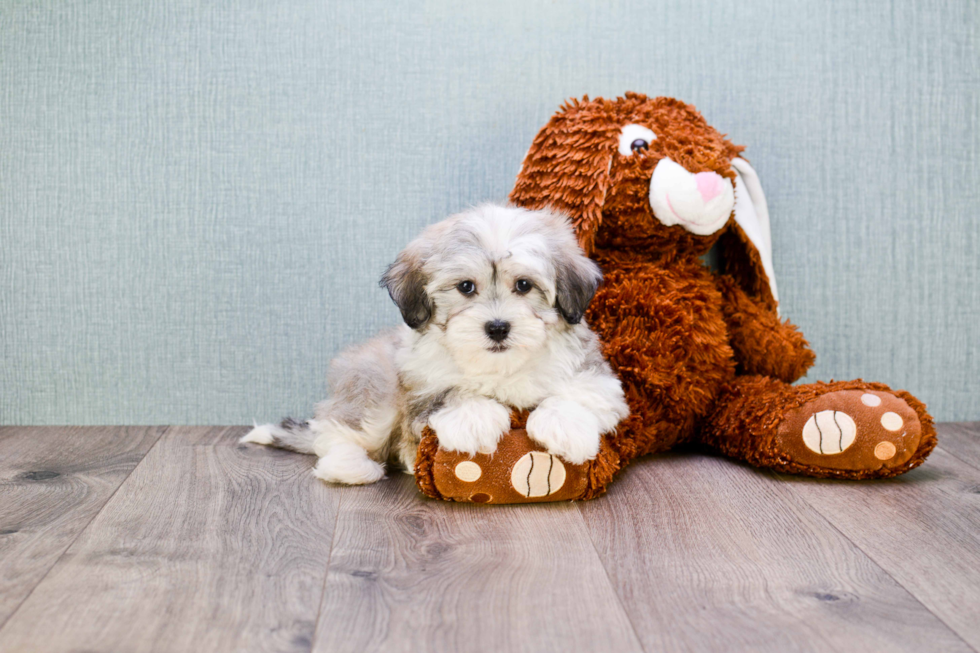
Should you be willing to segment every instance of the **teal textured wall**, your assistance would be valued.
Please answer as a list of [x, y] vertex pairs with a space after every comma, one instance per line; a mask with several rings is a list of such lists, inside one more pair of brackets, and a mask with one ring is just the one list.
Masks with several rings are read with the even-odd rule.
[[567, 96], [620, 94], [626, 90], [678, 97], [696, 104], [711, 123], [747, 148], [768, 194], [783, 313], [799, 324], [819, 355], [810, 379], [865, 377], [903, 387], [922, 397], [940, 419], [980, 419], [980, 7], [972, 0], [926, 3], [693, 0], [564, 2], [335, 2], [301, 1], [209, 2], [3, 2], [0, 20], [0, 423], [237, 423], [306, 414], [323, 392], [325, 365], [338, 348], [398, 319], [377, 281], [385, 265], [422, 226], [476, 201], [506, 197], [532, 136]]

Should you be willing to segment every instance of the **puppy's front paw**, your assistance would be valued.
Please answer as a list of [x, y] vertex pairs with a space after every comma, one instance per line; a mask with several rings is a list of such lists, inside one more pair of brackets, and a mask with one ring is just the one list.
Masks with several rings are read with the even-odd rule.
[[527, 421], [527, 432], [531, 438], [547, 448], [548, 452], [556, 455], [572, 464], [581, 464], [596, 457], [600, 446], [600, 430], [596, 416], [578, 403], [561, 400], [547, 400], [530, 414]]
[[501, 436], [510, 429], [510, 411], [494, 400], [483, 398], [470, 399], [437, 412], [429, 418], [429, 424], [436, 433], [440, 446], [445, 449], [473, 455], [477, 453], [493, 453]]

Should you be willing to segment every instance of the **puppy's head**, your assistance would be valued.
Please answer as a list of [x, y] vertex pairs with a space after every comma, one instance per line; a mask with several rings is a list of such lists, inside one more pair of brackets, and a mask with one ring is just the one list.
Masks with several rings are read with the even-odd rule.
[[550, 332], [579, 323], [602, 278], [598, 268], [582, 251], [566, 218], [549, 211], [537, 211], [487, 204], [456, 215], [429, 227], [400, 254], [381, 279], [409, 327], [439, 339], [464, 371], [511, 371], [547, 347]]

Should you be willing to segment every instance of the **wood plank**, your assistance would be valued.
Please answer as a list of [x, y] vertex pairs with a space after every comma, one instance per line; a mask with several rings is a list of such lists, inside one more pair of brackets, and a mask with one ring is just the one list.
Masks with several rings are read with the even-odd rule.
[[809, 651], [832, 650], [865, 651], [970, 650], [961, 639], [789, 489], [766, 473], [722, 459], [679, 453], [635, 462], [613, 485], [607, 497], [580, 506], [597, 549], [646, 651]]
[[624, 652], [640, 650], [639, 644], [596, 555], [576, 507], [569, 503], [516, 506], [492, 506], [438, 502], [422, 497], [410, 477], [400, 475], [374, 486], [343, 489], [342, 505], [314, 650], [324, 652], [361, 651], [545, 651], [596, 650]]
[[310, 650], [335, 520], [337, 492], [310, 476], [312, 458], [235, 443], [245, 428], [170, 428], [79, 538], [0, 631], [0, 651], [173, 651]]
[[[813, 507], [974, 648], [980, 650], [980, 472], [941, 449], [936, 449], [924, 465], [902, 476], [885, 481], [838, 483], [786, 477], [786, 487]], [[941, 646], [934, 643], [931, 650], [941, 650]]]
[[164, 431], [165, 427], [0, 427], [0, 627], [6, 621], [114, 493]]
[[937, 425], [939, 440], [939, 447], [943, 450], [975, 468], [980, 469], [980, 422], [966, 422], [954, 423], [950, 422]]

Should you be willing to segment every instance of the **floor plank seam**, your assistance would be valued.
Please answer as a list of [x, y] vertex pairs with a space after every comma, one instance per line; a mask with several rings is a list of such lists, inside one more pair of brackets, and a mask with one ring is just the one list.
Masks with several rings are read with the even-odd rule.
[[937, 446], [936, 449], [954, 458], [960, 462], [968, 466], [977, 471], [980, 471], [980, 465], [975, 461], [970, 460], [959, 455], [953, 451], [942, 446]]
[[315, 626], [310, 649], [311, 653], [315, 647], [320, 629], [321, 617], [324, 604], [326, 601], [326, 590], [332, 563], [332, 556], [336, 541], [337, 529], [342, 506], [345, 493], [342, 488], [338, 488], [337, 493], [337, 504], [334, 525], [331, 534], [331, 543], [322, 584], [321, 595], [315, 622]]
[[119, 490], [129, 479], [150, 453], [170, 430], [172, 426], [165, 426], [151, 446], [146, 451], [138, 462], [122, 480], [85, 525], [66, 546], [38, 581], [10, 613], [0, 626], [0, 638], [5, 628], [38, 588], [45, 580], [77, 541], [88, 529], [95, 520], [105, 509]]
[[[632, 619], [616, 587], [611, 578], [607, 569], [603, 558], [599, 553], [592, 535], [591, 530], [586, 522], [581, 503], [576, 503], [577, 512], [597, 558], [605, 576], [621, 610], [627, 621], [629, 623], [635, 639], [641, 651], [647, 651]], [[608, 497], [602, 497], [598, 500], [608, 500]]]
[[[792, 496], [807, 505], [815, 514], [820, 519], [863, 554], [868, 560], [886, 576], [894, 581], [897, 585], [903, 589], [927, 612], [931, 614], [962, 642], [966, 647], [976, 653], [980, 652], [965, 639], [956, 628], [951, 625], [921, 600], [912, 589], [908, 587], [881, 565], [878, 560], [834, 524], [813, 504], [801, 495], [791, 492]], [[785, 479], [773, 470], [766, 470], [774, 479], [781, 483], [786, 483]]]

